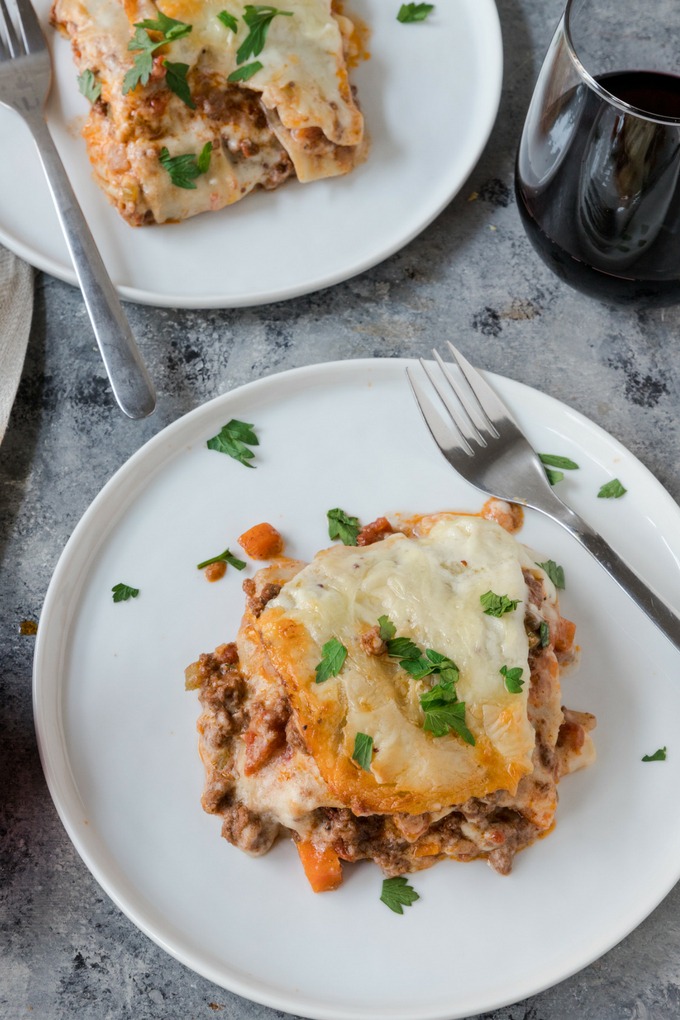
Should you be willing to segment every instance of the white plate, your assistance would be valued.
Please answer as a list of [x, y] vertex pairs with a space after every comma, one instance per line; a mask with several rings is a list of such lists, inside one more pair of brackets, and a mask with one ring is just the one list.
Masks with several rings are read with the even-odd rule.
[[[370, 159], [348, 177], [305, 185], [292, 182], [273, 193], [256, 193], [230, 209], [164, 227], [131, 228], [119, 217], [94, 182], [80, 131], [89, 104], [79, 93], [69, 43], [46, 26], [55, 58], [56, 85], [48, 109], [49, 125], [110, 274], [122, 296], [136, 302], [175, 307], [228, 307], [260, 304], [312, 292], [363, 272], [401, 248], [429, 224], [458, 191], [473, 168], [491, 131], [499, 104], [502, 73], [502, 41], [494, 0], [463, 0], [439, 4], [426, 23], [397, 23], [398, 0], [352, 0], [351, 10], [371, 27], [370, 56], [353, 75], [371, 139]], [[0, 161], [0, 242], [42, 270], [74, 284], [75, 279], [36, 153], [24, 123], [10, 111], [0, 107], [0, 138], [9, 157]], [[33, 0], [45, 24], [52, 0]]]
[[[309, 1017], [407, 1020], [464, 1017], [523, 998], [582, 968], [620, 940], [652, 910], [680, 876], [680, 814], [672, 809], [680, 783], [680, 746], [674, 737], [680, 710], [679, 655], [597, 566], [558, 526], [531, 513], [522, 537], [543, 555], [565, 565], [564, 612], [577, 622], [583, 664], [563, 685], [566, 705], [598, 714], [597, 765], [562, 781], [556, 831], [518, 857], [511, 877], [499, 877], [484, 863], [443, 863], [411, 879], [422, 899], [399, 917], [380, 903], [381, 873], [373, 864], [348, 865], [342, 889], [322, 896], [311, 893], [291, 842], [283, 841], [266, 857], [253, 861], [220, 838], [218, 818], [204, 814], [199, 804], [203, 778], [196, 747], [197, 697], [183, 690], [183, 668], [200, 653], [234, 637], [243, 607], [242, 575], [230, 569], [222, 581], [209, 585], [195, 564], [231, 545], [246, 527], [266, 519], [283, 531], [289, 555], [307, 557], [328, 543], [325, 511], [338, 505], [367, 522], [383, 512], [479, 508], [484, 497], [460, 480], [432, 445], [410, 394], [402, 360], [367, 360], [314, 366], [258, 381], [208, 403], [167, 428], [140, 450], [106, 486], [79, 523], [58, 564], [41, 616], [35, 660], [35, 711], [40, 748], [51, 793], [72, 841], [97, 880], [125, 913], [164, 949], [215, 983], [267, 1005]], [[493, 379], [540, 451], [570, 456], [580, 464], [560, 490], [676, 607], [680, 607], [680, 510], [649, 472], [610, 436], [554, 399], [503, 378]], [[205, 442], [232, 416], [255, 423], [261, 440], [254, 471], [206, 448]], [[600, 484], [617, 475], [630, 491], [618, 501], [595, 498]], [[139, 599], [113, 605], [110, 588], [119, 581], [141, 588]], [[640, 757], [668, 745], [668, 761], [643, 765]]]

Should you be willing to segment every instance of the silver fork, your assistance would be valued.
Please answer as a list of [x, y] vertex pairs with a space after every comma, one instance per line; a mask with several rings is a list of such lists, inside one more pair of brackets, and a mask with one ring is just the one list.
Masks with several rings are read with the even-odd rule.
[[450, 342], [449, 349], [461, 378], [456, 377], [437, 352], [433, 352], [438, 368], [434, 368], [421, 359], [421, 366], [439, 398], [436, 406], [414, 371], [406, 368], [408, 379], [427, 426], [441, 452], [452, 467], [468, 482], [490, 495], [540, 511], [564, 527], [604, 568], [616, 582], [661, 630], [676, 648], [680, 649], [680, 618], [631, 568], [600, 535], [558, 497], [549, 482], [541, 461], [505, 405], [492, 388]]
[[45, 121], [44, 106], [51, 87], [52, 72], [50, 55], [37, 17], [29, 0], [15, 0], [16, 26], [5, 0], [0, 0], [0, 103], [17, 112], [26, 122], [36, 144], [108, 376], [116, 399], [123, 411], [131, 418], [144, 418], [153, 411], [155, 404], [154, 388], [140, 354], [120, 302], [73, 191]]

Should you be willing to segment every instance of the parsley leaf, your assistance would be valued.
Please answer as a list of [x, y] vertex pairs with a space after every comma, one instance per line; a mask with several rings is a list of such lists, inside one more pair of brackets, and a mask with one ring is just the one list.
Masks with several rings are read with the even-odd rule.
[[363, 770], [370, 771], [373, 751], [373, 737], [363, 733], [358, 732], [355, 737], [354, 750], [351, 758], [358, 763]]
[[564, 478], [564, 472], [555, 470], [549, 468], [545, 468], [545, 473], [550, 485], [554, 485], [563, 480]]
[[360, 530], [359, 519], [349, 515], [339, 508], [334, 508], [327, 512], [329, 538], [334, 539], [339, 538], [344, 545], [353, 546], [357, 546], [357, 537]]
[[454, 687], [454, 682], [447, 680], [442, 680], [420, 696], [420, 703], [423, 710], [428, 710], [432, 707], [437, 707], [439, 702], [446, 703], [457, 702], [457, 696]]
[[79, 90], [83, 96], [88, 99], [91, 103], [95, 103], [100, 98], [102, 89], [101, 83], [97, 79], [95, 74], [91, 69], [87, 69], [77, 78]]
[[511, 693], [521, 693], [524, 682], [522, 678], [523, 670], [521, 667], [508, 668], [507, 665], [503, 665], [499, 672], [504, 677], [505, 687]]
[[235, 16], [224, 10], [215, 15], [225, 27], [234, 33], [238, 33], [238, 22]]
[[140, 594], [140, 589], [132, 587], [122, 583], [118, 583], [112, 587], [111, 591], [113, 592], [113, 602], [115, 603], [128, 600], [131, 598], [135, 598]]
[[500, 617], [505, 614], [515, 610], [521, 600], [512, 600], [506, 595], [498, 595], [490, 590], [480, 596], [480, 603], [482, 604], [484, 613], [494, 617]]
[[139, 51], [136, 56], [132, 67], [128, 69], [123, 79], [122, 89], [123, 95], [129, 94], [140, 82], [143, 86], [147, 84], [153, 67], [153, 52], [163, 44], [153, 42], [145, 31], [138, 28], [133, 37], [128, 44], [128, 50]]
[[386, 615], [383, 615], [378, 618], [379, 634], [380, 639], [386, 642], [394, 638], [396, 634], [396, 628]]
[[548, 561], [536, 564], [543, 569], [557, 589], [565, 589], [565, 577], [563, 567], [557, 564], [552, 560], [548, 560]]
[[247, 447], [259, 445], [259, 441], [253, 430], [254, 426], [232, 418], [220, 431], [217, 435], [208, 440], [206, 445], [209, 449], [226, 454], [248, 467], [254, 467], [247, 462], [255, 457], [254, 452]]
[[544, 620], [540, 622], [539, 631], [540, 647], [547, 647], [550, 641], [550, 629], [548, 623]]
[[667, 747], [662, 747], [664, 748], [660, 748], [651, 755], [647, 755], [643, 756], [641, 760], [644, 762], [659, 761], [665, 761], [667, 757]]
[[338, 639], [332, 638], [322, 646], [322, 658], [315, 668], [316, 677], [314, 682], [319, 683], [324, 682], [332, 676], [337, 676], [345, 662], [347, 654], [347, 649]]
[[598, 498], [619, 498], [624, 495], [627, 491], [618, 478], [616, 478], [605, 484], [602, 485], [598, 493]]
[[138, 23], [134, 23], [136, 28], [140, 28], [147, 31], [158, 32], [163, 36], [163, 44], [168, 43], [188, 35], [192, 30], [192, 26], [188, 24], [165, 15], [162, 11], [158, 10], [158, 19], [146, 19]]
[[391, 638], [386, 641], [388, 654], [401, 659], [414, 660], [420, 660], [421, 656], [421, 651], [419, 647], [408, 638], [404, 637]]
[[163, 60], [163, 65], [166, 70], [166, 86], [174, 93], [191, 109], [195, 109], [196, 105], [192, 99], [188, 82], [187, 77], [190, 65], [179, 62], [173, 63], [167, 60]]
[[431, 649], [426, 649], [425, 656], [421, 656], [417, 659], [402, 659], [401, 666], [415, 679], [422, 679], [429, 675], [438, 673], [446, 683], [455, 684], [459, 678], [459, 670], [455, 663], [449, 658]]
[[429, 703], [425, 710], [425, 720], [423, 728], [427, 731], [432, 732], [434, 737], [440, 737], [446, 735], [452, 730], [466, 742], [471, 745], [475, 745], [475, 738], [465, 723], [465, 702], [447, 701], [439, 698]]
[[[240, 46], [236, 54], [237, 63], [242, 64], [252, 56], [256, 57], [261, 53], [264, 47], [268, 30], [273, 19], [278, 15], [287, 16], [293, 16], [293, 12], [280, 10], [270, 5], [254, 5], [246, 4], [243, 15], [243, 19], [250, 30], [249, 33]], [[230, 75], [228, 80], [233, 80]]]
[[396, 913], [403, 914], [403, 906], [410, 906], [420, 898], [419, 894], [409, 885], [407, 879], [402, 876], [395, 877], [383, 880], [380, 900]]
[[397, 16], [397, 20], [402, 23], [411, 23], [425, 20], [434, 8], [434, 4], [422, 3], [407, 3], [401, 5], [400, 9]]
[[259, 61], [255, 61], [253, 62], [239, 67], [227, 77], [227, 81], [232, 82], [247, 81], [263, 68], [263, 64]]
[[215, 563], [224, 562], [232, 566], [236, 569], [241, 570], [247, 566], [246, 562], [239, 559], [231, 553], [228, 547], [224, 552], [216, 556], [202, 562], [197, 565], [197, 569], [201, 570]]
[[207, 142], [197, 157], [194, 153], [189, 153], [171, 157], [167, 148], [163, 147], [159, 154], [159, 162], [168, 173], [172, 182], [175, 186], [189, 190], [197, 188], [194, 179], [208, 171], [212, 149], [212, 142]]
[[579, 465], [569, 458], [558, 455], [546, 454], [539, 454], [540, 461], [545, 465], [564, 470], [575, 470], [579, 469]]
[[[153, 55], [158, 49], [174, 40], [188, 35], [192, 30], [193, 26], [169, 17], [158, 11], [158, 20], [148, 19], [134, 24], [136, 30], [128, 45], [128, 51], [137, 52], [133, 65], [126, 73], [124, 77], [122, 90], [124, 95], [133, 90], [140, 82], [143, 86], [147, 84], [153, 67]], [[155, 40], [149, 35], [150, 31], [161, 35], [160, 40]]]

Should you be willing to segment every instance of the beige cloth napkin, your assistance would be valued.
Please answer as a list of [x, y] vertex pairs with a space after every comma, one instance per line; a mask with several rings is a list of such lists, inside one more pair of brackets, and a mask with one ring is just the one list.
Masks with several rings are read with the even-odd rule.
[[33, 311], [33, 269], [5, 248], [0, 247], [0, 443], [4, 436], [23, 366]]

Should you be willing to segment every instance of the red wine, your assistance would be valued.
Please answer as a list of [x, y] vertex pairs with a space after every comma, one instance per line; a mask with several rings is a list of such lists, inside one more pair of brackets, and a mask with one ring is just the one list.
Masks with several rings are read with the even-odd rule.
[[604, 300], [647, 306], [680, 303], [680, 77], [645, 70], [606, 74], [597, 80], [611, 94], [649, 115], [678, 119], [677, 125], [644, 120], [604, 101], [594, 90], [581, 83], [542, 108], [538, 116], [529, 115], [517, 159], [516, 194], [523, 225], [536, 251], [562, 280], [582, 291]]

